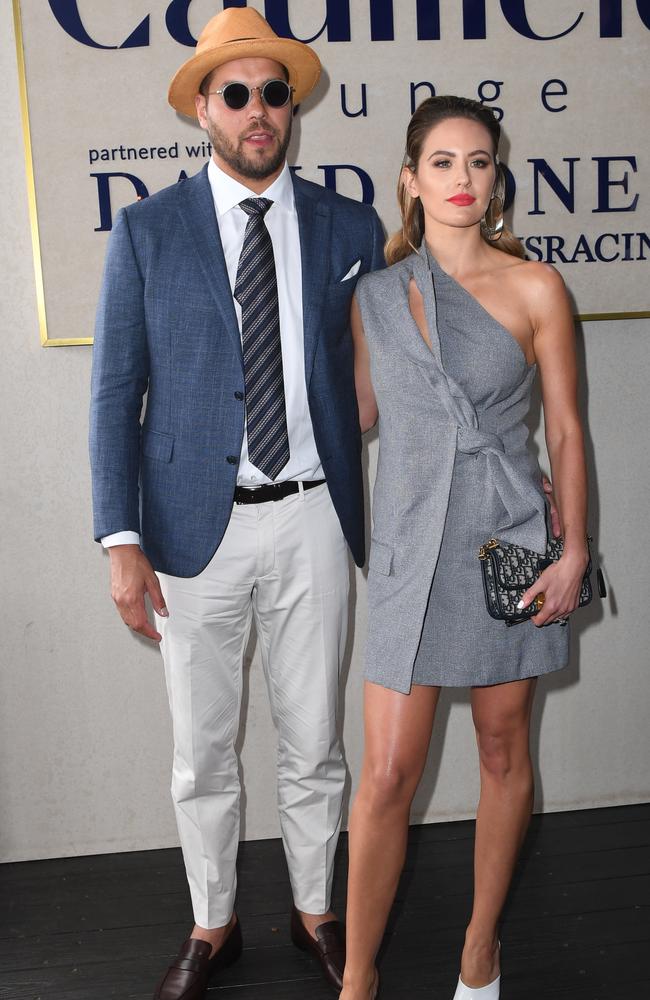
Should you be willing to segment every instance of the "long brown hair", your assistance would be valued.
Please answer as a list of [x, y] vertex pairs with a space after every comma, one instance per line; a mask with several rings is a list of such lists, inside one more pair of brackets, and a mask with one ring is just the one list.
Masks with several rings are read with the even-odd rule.
[[[497, 158], [501, 130], [499, 123], [491, 109], [471, 99], [454, 96], [437, 96], [423, 100], [412, 116], [407, 129], [406, 150], [403, 166], [415, 171], [419, 162], [424, 143], [431, 129], [442, 121], [451, 118], [466, 118], [477, 122], [486, 128], [492, 140], [496, 174], [493, 196], [481, 226], [481, 235], [486, 242], [504, 252], [520, 258], [525, 258], [525, 252], [520, 242], [504, 223], [499, 239], [491, 239], [489, 234], [494, 225], [495, 203], [502, 211], [505, 195], [505, 173]], [[389, 265], [401, 260], [420, 247], [424, 233], [424, 213], [420, 199], [410, 195], [403, 180], [401, 169], [398, 183], [397, 194], [402, 222], [402, 228], [391, 236], [385, 245], [385, 257]]]

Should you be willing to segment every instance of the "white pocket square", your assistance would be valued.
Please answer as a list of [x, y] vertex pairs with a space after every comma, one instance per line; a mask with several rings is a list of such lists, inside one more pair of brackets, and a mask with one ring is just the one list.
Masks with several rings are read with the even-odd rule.
[[345, 281], [355, 276], [358, 272], [360, 268], [361, 260], [359, 259], [348, 271], [341, 280], [341, 282]]

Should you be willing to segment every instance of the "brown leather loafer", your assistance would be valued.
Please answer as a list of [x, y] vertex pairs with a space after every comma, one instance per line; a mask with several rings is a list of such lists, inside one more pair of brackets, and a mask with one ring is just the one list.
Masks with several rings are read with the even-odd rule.
[[291, 937], [295, 946], [314, 955], [319, 961], [327, 981], [339, 993], [342, 988], [342, 979], [346, 956], [344, 927], [339, 920], [328, 921], [318, 926], [315, 931], [317, 939], [313, 938], [305, 927], [299, 913], [293, 906], [291, 916]]
[[153, 1000], [203, 1000], [209, 982], [215, 974], [231, 965], [240, 957], [242, 950], [242, 938], [240, 925], [237, 921], [220, 949], [210, 959], [211, 945], [207, 942], [192, 937], [184, 942], [177, 957], [170, 966], [156, 989]]

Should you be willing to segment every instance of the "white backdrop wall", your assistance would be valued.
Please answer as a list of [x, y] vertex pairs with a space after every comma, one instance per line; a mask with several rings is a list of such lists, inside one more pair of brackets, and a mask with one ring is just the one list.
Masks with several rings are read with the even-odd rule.
[[[172, 846], [178, 842], [168, 794], [171, 740], [159, 653], [126, 630], [108, 598], [108, 560], [92, 540], [86, 446], [90, 347], [43, 349], [39, 343], [11, 7], [0, 4], [0, 72], [5, 83], [0, 122], [3, 145], [0, 214], [0, 421], [0, 556], [3, 621], [0, 648], [0, 860], [14, 860]], [[650, 617], [647, 613], [647, 553], [650, 549], [648, 441], [650, 422], [650, 333], [647, 320], [586, 323], [579, 332], [591, 477], [591, 521], [610, 585], [610, 598], [577, 616], [572, 667], [541, 682], [532, 734], [538, 779], [537, 809], [549, 811], [644, 801], [649, 791]], [[427, 772], [414, 807], [413, 820], [428, 822], [472, 816], [477, 795], [476, 756], [466, 695], [448, 692], [442, 703]], [[245, 794], [244, 838], [277, 836], [272, 748], [275, 743], [259, 662], [252, 645], [242, 728], [242, 772]], [[356, 571], [349, 652], [346, 665], [344, 735], [352, 787], [359, 772], [361, 748], [361, 665], [365, 616], [364, 574]], [[365, 453], [370, 481], [376, 458], [376, 442], [370, 441]]]

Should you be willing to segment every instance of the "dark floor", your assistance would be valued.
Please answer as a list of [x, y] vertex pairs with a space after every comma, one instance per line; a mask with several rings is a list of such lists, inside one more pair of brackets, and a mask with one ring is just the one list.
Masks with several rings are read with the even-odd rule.
[[[547, 815], [534, 819], [502, 923], [502, 1000], [638, 1000], [650, 996], [650, 804]], [[0, 997], [4, 1000], [149, 1000], [160, 973], [188, 931], [191, 919], [180, 851], [168, 850], [0, 865]], [[381, 1000], [452, 1000], [465, 924], [470, 904], [473, 823], [459, 822], [412, 828], [407, 863], [381, 958]], [[278, 841], [257, 841], [241, 846], [238, 905], [245, 943], [244, 957], [208, 990], [210, 1000], [333, 1000], [310, 958], [291, 946], [288, 929], [289, 894], [284, 861]], [[346, 842], [342, 837], [335, 890], [335, 904], [342, 913], [345, 888]]]

